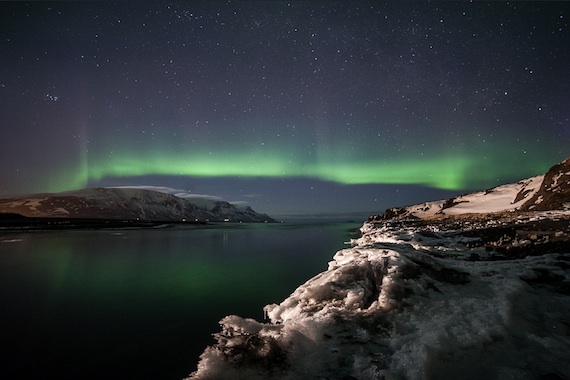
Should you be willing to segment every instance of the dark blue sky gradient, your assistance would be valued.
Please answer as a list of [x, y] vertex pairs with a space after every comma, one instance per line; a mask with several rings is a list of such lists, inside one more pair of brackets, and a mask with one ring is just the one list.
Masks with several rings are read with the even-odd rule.
[[294, 214], [347, 213], [359, 216], [383, 211], [386, 207], [419, 202], [522, 179], [541, 173], [569, 155], [570, 131], [569, 71], [570, 64], [569, 2], [352, 2], [206, 1], [198, 2], [0, 2], [0, 128], [0, 190], [3, 194], [66, 190], [89, 186], [126, 185], [168, 186], [222, 197], [231, 201], [248, 201], [256, 210], [280, 215]]

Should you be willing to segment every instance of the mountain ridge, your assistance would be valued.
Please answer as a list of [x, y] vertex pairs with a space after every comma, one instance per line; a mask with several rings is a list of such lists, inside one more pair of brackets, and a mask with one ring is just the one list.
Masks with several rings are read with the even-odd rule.
[[237, 207], [226, 201], [215, 199], [210, 199], [199, 204], [193, 203], [190, 198], [182, 198], [172, 194], [153, 190], [137, 188], [88, 188], [84, 189], [57, 193], [41, 193], [0, 197], [0, 214], [17, 214], [30, 218], [62, 218], [85, 219], [100, 219], [175, 222], [187, 221], [192, 222], [219, 222], [223, 221], [240, 222], [276, 222], [270, 216], [256, 212], [248, 206], [242, 207]]
[[419, 204], [388, 208], [384, 213], [370, 216], [368, 220], [373, 221], [411, 219], [426, 219], [452, 217], [469, 214], [474, 215], [478, 214], [526, 212], [570, 209], [570, 157], [553, 166], [544, 174], [521, 180], [515, 183], [506, 184], [483, 190], [461, 195], [447, 199], [425, 202]]

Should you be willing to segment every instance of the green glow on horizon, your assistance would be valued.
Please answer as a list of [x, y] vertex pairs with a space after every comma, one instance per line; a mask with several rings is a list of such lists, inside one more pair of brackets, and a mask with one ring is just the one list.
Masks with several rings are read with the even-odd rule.
[[[66, 190], [84, 187], [89, 182], [115, 177], [133, 177], [149, 175], [215, 177], [234, 177], [301, 178], [310, 178], [350, 185], [363, 184], [418, 184], [436, 188], [455, 190], [464, 188], [466, 173], [475, 160], [467, 157], [441, 157], [416, 160], [410, 159], [395, 161], [378, 160], [331, 162], [311, 162], [305, 159], [292, 160], [287, 157], [258, 153], [224, 156], [209, 155], [203, 156], [184, 156], [177, 152], [170, 155], [161, 154], [144, 156], [137, 154], [119, 156], [115, 155], [107, 160], [86, 164], [77, 170], [67, 170], [65, 176], [56, 182], [64, 186]], [[51, 191], [61, 191], [61, 189], [51, 189]]]
[[420, 160], [411, 159], [396, 161], [382, 162], [342, 163], [334, 165], [324, 165], [314, 170], [315, 176], [322, 179], [340, 183], [353, 185], [360, 184], [418, 184], [441, 189], [456, 190], [464, 188], [465, 184], [465, 175], [474, 160], [466, 157], [438, 157]]
[[272, 141], [265, 143], [250, 140], [232, 145], [226, 139], [217, 145], [189, 146], [181, 151], [180, 145], [170, 144], [171, 149], [156, 145], [150, 145], [145, 148], [128, 144], [122, 147], [120, 141], [105, 141], [104, 149], [93, 149], [75, 162], [68, 162], [66, 167], [58, 169], [57, 175], [52, 173], [44, 181], [52, 192], [78, 189], [111, 178], [130, 178], [155, 175], [183, 177], [290, 178], [303, 178], [327, 181], [348, 185], [375, 184], [418, 185], [447, 190], [471, 190], [497, 186], [500, 178], [521, 179], [543, 173], [554, 163], [539, 150], [528, 156], [498, 143], [473, 145], [468, 149], [446, 145], [425, 154], [417, 153], [422, 147], [410, 146], [407, 155], [389, 150], [382, 151], [373, 145], [361, 142], [357, 149], [348, 149], [340, 143], [346, 140], [340, 138], [334, 142], [317, 143], [307, 137], [307, 144], [294, 144], [293, 140]]

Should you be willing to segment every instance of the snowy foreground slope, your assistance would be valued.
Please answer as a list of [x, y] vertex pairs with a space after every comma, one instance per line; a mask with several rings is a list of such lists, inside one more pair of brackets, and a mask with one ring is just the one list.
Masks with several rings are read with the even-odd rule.
[[[197, 370], [188, 379], [542, 379], [568, 379], [570, 373], [570, 211], [562, 209], [543, 211], [514, 211], [510, 208], [487, 214], [470, 212], [442, 217], [372, 218], [361, 227], [361, 237], [350, 242], [352, 247], [337, 252], [326, 270], [299, 287], [282, 303], [265, 306], [267, 321], [261, 322], [228, 315], [220, 322], [221, 331], [215, 334], [217, 343], [203, 352]], [[526, 202], [532, 199], [535, 205], [542, 203], [536, 194], [545, 188], [558, 193], [556, 204], [564, 206], [570, 199], [563, 188], [570, 184], [570, 171], [564, 166], [560, 176], [545, 176], [557, 179], [558, 186], [536, 184], [538, 179], [528, 180]], [[471, 201], [479, 211], [484, 199], [479, 195], [473, 195], [479, 202]]]

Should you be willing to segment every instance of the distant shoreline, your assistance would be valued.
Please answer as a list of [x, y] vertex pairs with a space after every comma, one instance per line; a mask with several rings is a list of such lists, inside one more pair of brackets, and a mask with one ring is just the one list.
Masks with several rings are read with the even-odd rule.
[[127, 228], [151, 228], [166, 225], [209, 225], [210, 221], [195, 221], [153, 220], [137, 220], [115, 219], [81, 218], [49, 217], [28, 217], [17, 214], [0, 214], [0, 231], [27, 230], [56, 230], [79, 229], [104, 229]]

